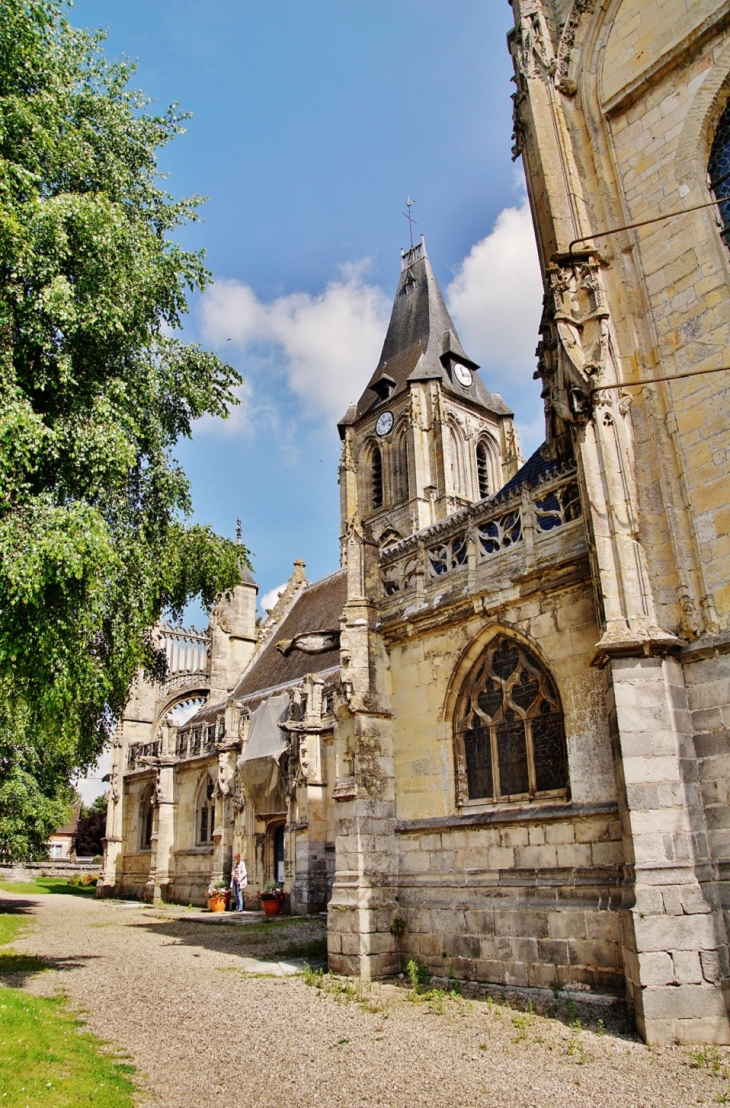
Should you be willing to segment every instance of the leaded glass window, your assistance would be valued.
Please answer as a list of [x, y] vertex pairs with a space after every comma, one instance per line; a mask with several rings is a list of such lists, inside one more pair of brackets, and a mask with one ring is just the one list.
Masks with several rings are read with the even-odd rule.
[[723, 228], [722, 234], [726, 242], [730, 244], [728, 238], [730, 234], [730, 102], [729, 100], [718, 123], [711, 151], [708, 167], [709, 184], [716, 197], [726, 201], [718, 205], [718, 209]]
[[461, 800], [510, 800], [566, 795], [568, 790], [568, 771], [562, 713], [554, 681], [531, 652], [507, 636], [499, 635], [491, 642], [468, 676], [459, 696], [455, 718], [457, 765]]

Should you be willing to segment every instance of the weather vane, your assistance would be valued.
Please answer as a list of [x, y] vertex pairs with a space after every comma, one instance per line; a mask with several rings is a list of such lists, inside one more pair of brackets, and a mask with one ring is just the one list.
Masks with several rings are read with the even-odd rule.
[[236, 542], [239, 546], [241, 544], [242, 536], [242, 529], [241, 525], [242, 521], [239, 517], [236, 522]]
[[410, 245], [411, 251], [414, 247], [413, 236], [413, 226], [414, 222], [418, 226], [417, 222], [412, 218], [411, 207], [417, 202], [409, 197], [406, 200], [408, 211], [407, 213], [401, 213], [409, 220]]

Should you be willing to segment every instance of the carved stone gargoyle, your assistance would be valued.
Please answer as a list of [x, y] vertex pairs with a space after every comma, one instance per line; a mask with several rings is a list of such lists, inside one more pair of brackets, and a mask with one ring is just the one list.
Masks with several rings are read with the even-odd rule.
[[307, 654], [319, 654], [328, 652], [339, 648], [340, 638], [340, 629], [336, 630], [319, 630], [298, 635], [291, 639], [281, 640], [276, 643], [277, 650], [286, 658], [294, 649]]

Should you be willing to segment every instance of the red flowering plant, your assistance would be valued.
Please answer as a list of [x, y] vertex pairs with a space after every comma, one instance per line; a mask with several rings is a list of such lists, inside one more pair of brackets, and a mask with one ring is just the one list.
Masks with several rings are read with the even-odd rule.
[[257, 893], [257, 897], [261, 900], [283, 900], [285, 895], [284, 889], [275, 882], [271, 882], [265, 886], [263, 891], [259, 890]]

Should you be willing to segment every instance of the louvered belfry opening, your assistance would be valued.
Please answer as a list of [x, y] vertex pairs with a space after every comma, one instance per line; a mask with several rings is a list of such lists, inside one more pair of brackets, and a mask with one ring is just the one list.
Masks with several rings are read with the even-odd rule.
[[382, 456], [379, 447], [375, 446], [372, 451], [371, 462], [371, 487], [372, 507], [375, 509], [382, 507], [383, 503], [383, 479]]
[[490, 495], [489, 468], [489, 460], [487, 446], [482, 440], [477, 444], [476, 451], [477, 473], [479, 498], [484, 499]]
[[498, 635], [488, 646], [465, 681], [457, 703], [455, 730], [458, 769], [465, 800], [507, 801], [566, 795], [568, 788], [568, 771], [562, 711], [554, 682], [537, 658], [526, 647], [503, 635]]

